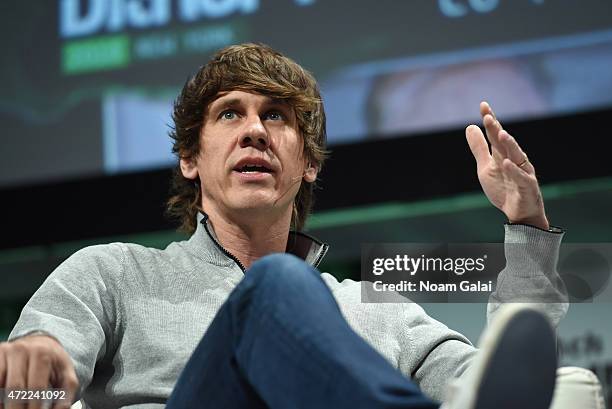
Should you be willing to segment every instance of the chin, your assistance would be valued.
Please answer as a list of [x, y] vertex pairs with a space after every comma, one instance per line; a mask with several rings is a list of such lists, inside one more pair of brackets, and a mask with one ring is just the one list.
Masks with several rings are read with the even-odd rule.
[[267, 194], [263, 192], [253, 192], [253, 193], [244, 195], [232, 201], [231, 207], [237, 211], [250, 211], [255, 213], [277, 211], [283, 208], [291, 206], [291, 202], [286, 203], [286, 200], [278, 200], [278, 197]]
[[274, 208], [275, 197], [265, 194], [254, 192], [254, 193], [242, 195], [238, 197], [231, 201], [231, 207], [237, 210], [243, 209], [244, 210], [254, 210], [252, 211], [270, 209]]

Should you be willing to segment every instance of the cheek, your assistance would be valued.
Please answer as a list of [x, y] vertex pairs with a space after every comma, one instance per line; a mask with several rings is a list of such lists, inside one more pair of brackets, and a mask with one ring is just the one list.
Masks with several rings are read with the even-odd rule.
[[202, 140], [200, 154], [208, 171], [222, 170], [224, 158], [228, 157], [228, 151], [231, 151], [229, 144], [222, 144], [220, 140], [207, 138]]
[[304, 147], [304, 141], [300, 133], [291, 127], [287, 127], [285, 131], [282, 136], [282, 140], [285, 141], [287, 153], [294, 159], [302, 158]]

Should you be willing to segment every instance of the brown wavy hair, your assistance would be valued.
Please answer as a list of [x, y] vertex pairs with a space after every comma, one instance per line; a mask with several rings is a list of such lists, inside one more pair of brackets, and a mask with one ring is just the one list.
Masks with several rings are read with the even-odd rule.
[[[327, 155], [326, 146], [326, 119], [318, 85], [314, 77], [295, 62], [266, 45], [249, 43], [227, 47], [219, 51], [186, 82], [181, 92], [175, 101], [172, 116], [174, 125], [169, 135], [174, 140], [172, 151], [178, 158], [192, 159], [197, 157], [200, 150], [200, 135], [207, 106], [215, 100], [219, 92], [238, 90], [260, 94], [287, 101], [294, 109], [301, 134], [303, 138], [303, 152], [312, 165], [320, 170]], [[167, 202], [167, 215], [181, 222], [179, 230], [192, 234], [196, 228], [196, 216], [200, 208], [202, 200], [200, 182], [187, 179], [182, 175], [179, 162], [173, 173], [171, 196]], [[291, 229], [302, 230], [313, 205], [315, 183], [302, 182], [294, 202]]]

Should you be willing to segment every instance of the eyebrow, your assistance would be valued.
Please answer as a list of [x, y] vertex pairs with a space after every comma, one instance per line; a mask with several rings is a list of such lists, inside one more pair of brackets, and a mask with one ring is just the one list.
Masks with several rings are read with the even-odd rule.
[[[230, 98], [219, 100], [224, 97], [222, 97], [214, 101], [213, 101], [209, 107], [209, 112], [216, 112], [228, 108], [236, 107], [242, 103], [242, 100], [239, 98]], [[266, 101], [266, 105], [273, 107], [292, 109], [292, 107], [287, 101], [280, 98], [270, 98]]]
[[231, 98], [227, 99], [224, 99], [219, 102], [219, 99], [218, 99], [214, 101], [213, 102], [211, 107], [213, 111], [222, 107], [227, 107], [239, 105], [241, 101], [240, 99], [236, 98]]

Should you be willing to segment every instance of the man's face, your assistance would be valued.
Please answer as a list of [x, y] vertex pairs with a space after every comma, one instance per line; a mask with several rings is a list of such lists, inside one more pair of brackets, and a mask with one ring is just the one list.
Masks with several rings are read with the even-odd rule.
[[185, 177], [192, 179], [199, 177], [202, 187], [204, 210], [209, 213], [214, 210], [236, 212], [248, 211], [257, 213], [263, 211], [284, 214], [289, 211], [303, 179], [312, 183], [316, 178], [316, 169], [309, 166], [303, 154], [303, 143], [293, 108], [286, 103], [266, 96], [240, 91], [222, 92], [207, 108], [204, 122], [200, 135], [200, 153], [195, 160], [181, 159], [181, 169]]

